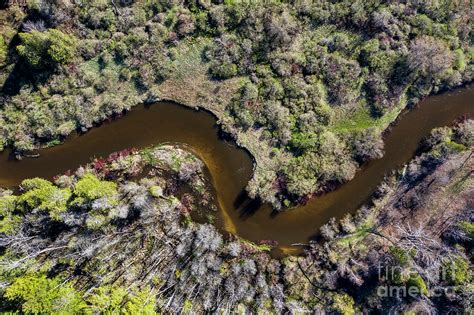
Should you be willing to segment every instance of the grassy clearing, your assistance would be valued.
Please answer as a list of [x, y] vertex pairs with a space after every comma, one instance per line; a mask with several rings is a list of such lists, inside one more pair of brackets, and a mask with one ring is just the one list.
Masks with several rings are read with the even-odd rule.
[[351, 244], [357, 243], [363, 240], [371, 231], [372, 230], [372, 226], [368, 225], [363, 225], [355, 232], [347, 236], [341, 238], [337, 240], [337, 243], [344, 246], [347, 246]]
[[356, 109], [343, 110], [345, 109], [336, 110], [336, 119], [331, 128], [332, 132], [346, 132], [362, 130], [369, 128], [376, 128], [380, 133], [384, 130], [395, 120], [406, 105], [406, 99], [402, 98], [398, 105], [381, 117], [379, 118], [375, 118], [371, 115], [370, 110], [366, 104], [360, 104]]
[[199, 71], [200, 72], [206, 72], [208, 68], [206, 64], [203, 61], [203, 52], [206, 46], [212, 42], [209, 38], [200, 38], [196, 40], [192, 39], [188, 39], [181, 42], [174, 48], [170, 49], [170, 54], [172, 57], [172, 61], [170, 65], [172, 69], [171, 78], [177, 80], [187, 78], [191, 72]]
[[160, 85], [155, 87], [158, 95], [163, 99], [173, 100], [180, 103], [191, 106], [202, 106], [210, 110], [222, 118], [225, 108], [230, 99], [241, 85], [241, 78], [237, 77], [226, 80], [211, 80], [208, 75], [209, 65], [203, 59], [203, 54], [206, 47], [210, 42], [210, 39], [201, 37], [196, 39], [189, 39], [179, 43], [172, 51], [172, 63], [168, 66], [172, 69], [170, 78]]

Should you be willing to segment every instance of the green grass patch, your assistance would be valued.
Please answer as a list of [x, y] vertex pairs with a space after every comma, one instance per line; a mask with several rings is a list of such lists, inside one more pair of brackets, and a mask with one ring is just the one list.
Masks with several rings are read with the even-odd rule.
[[58, 145], [62, 143], [62, 141], [58, 139], [53, 139], [55, 140], [52, 140], [46, 143], [44, 147], [45, 148], [53, 147], [54, 146]]
[[170, 65], [172, 78], [178, 80], [182, 79], [190, 75], [190, 70], [202, 68], [206, 68], [206, 66], [202, 59], [202, 54], [206, 46], [211, 43], [211, 39], [202, 37], [195, 39], [185, 40], [179, 43], [171, 52], [172, 60]]
[[347, 246], [351, 244], [357, 243], [364, 239], [371, 231], [373, 227], [366, 225], [363, 226], [353, 233], [347, 236], [345, 236], [337, 240], [337, 243], [341, 245]]
[[333, 131], [340, 132], [355, 130], [362, 130], [367, 128], [372, 127], [376, 124], [376, 120], [370, 114], [368, 108], [360, 108], [354, 112], [344, 113], [340, 119], [337, 119], [332, 128]]
[[376, 118], [371, 115], [369, 107], [365, 102], [361, 102], [361, 105], [355, 110], [336, 112], [336, 118], [331, 128], [331, 131], [336, 132], [347, 132], [367, 129], [368, 128], [376, 128], [380, 133], [384, 130], [395, 120], [406, 105], [405, 97], [404, 96], [397, 106], [394, 107], [384, 115], [382, 117]]
[[245, 245], [254, 249], [257, 251], [269, 252], [270, 251], [273, 249], [272, 246], [265, 244], [258, 245], [248, 240], [244, 239], [239, 239], [239, 241]]

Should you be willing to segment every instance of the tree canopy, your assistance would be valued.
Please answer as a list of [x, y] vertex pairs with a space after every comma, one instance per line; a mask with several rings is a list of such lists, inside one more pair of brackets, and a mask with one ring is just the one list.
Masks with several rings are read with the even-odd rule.
[[53, 66], [57, 64], [65, 64], [71, 61], [75, 55], [76, 47], [76, 42], [75, 38], [56, 29], [49, 29], [46, 31], [42, 31], [34, 30], [29, 33], [20, 33], [21, 44], [17, 46], [17, 50], [20, 56], [26, 59], [29, 65], [36, 68], [43, 68], [49, 66]]

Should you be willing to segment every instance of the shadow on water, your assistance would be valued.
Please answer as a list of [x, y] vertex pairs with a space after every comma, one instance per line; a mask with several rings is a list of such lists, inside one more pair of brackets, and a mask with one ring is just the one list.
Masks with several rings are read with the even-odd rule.
[[[238, 208], [240, 213], [239, 217], [243, 220], [250, 218], [259, 210], [262, 205], [262, 204], [259, 199], [250, 199], [247, 195], [246, 198], [247, 198], [243, 204], [240, 208]], [[244, 194], [246, 194], [245, 191]]]
[[245, 191], [241, 191], [237, 196], [233, 204], [234, 208], [235, 209], [239, 209], [247, 202], [249, 198], [247, 192]]

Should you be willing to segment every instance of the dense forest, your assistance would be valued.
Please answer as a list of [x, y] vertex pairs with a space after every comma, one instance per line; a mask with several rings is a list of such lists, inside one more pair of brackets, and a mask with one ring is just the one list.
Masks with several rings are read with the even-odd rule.
[[211, 224], [197, 223], [192, 219], [192, 213], [210, 209], [214, 199], [209, 193], [203, 163], [193, 155], [178, 147], [160, 146], [141, 151], [129, 150], [113, 154], [106, 159], [97, 159], [73, 172], [56, 177], [53, 182], [37, 178], [24, 180], [18, 193], [6, 190], [0, 193], [1, 311], [20, 311], [26, 313], [107, 313], [150, 314], [156, 311], [191, 314], [205, 312], [323, 312], [352, 315], [355, 311], [410, 313], [468, 313], [473, 311], [472, 298], [473, 280], [470, 265], [472, 259], [474, 235], [472, 204], [473, 189], [472, 185], [474, 121], [470, 119], [454, 128], [437, 128], [422, 146], [422, 153], [409, 163], [406, 171], [395, 174], [382, 183], [370, 203], [353, 216], [349, 215], [339, 222], [332, 220], [322, 228], [323, 243], [312, 243], [304, 256], [275, 260], [268, 255], [268, 245], [257, 245], [231, 235], [223, 236]]
[[352, 178], [360, 164], [383, 154], [381, 134], [405, 106], [416, 103], [425, 96], [442, 89], [455, 87], [472, 80], [473, 72], [470, 17], [473, 9], [468, 1], [448, 1], [444, 2], [336, 1], [297, 2], [183, 1], [49, 1], [31, 0], [25, 8], [14, 5], [0, 11], [0, 83], [2, 87], [0, 101], [0, 146], [12, 146], [20, 153], [37, 147], [57, 144], [74, 130], [84, 131], [113, 115], [119, 115], [140, 102], [153, 102], [160, 99], [171, 99], [187, 105], [205, 107], [217, 115], [224, 129], [252, 153], [256, 161], [255, 175], [247, 188], [250, 196], [273, 204], [276, 209], [297, 204], [313, 193], [327, 190]]
[[[289, 209], [352, 179], [360, 166], [384, 155], [383, 134], [402, 112], [429, 95], [462, 86], [473, 80], [472, 5], [469, 1], [358, 1], [116, 0], [31, 0], [0, 2], [0, 151], [11, 148], [18, 159], [38, 149], [60, 145], [72, 132], [84, 133], [105, 121], [122, 116], [137, 104], [171, 100], [187, 106], [204, 108], [215, 115], [223, 133], [249, 152], [254, 160], [254, 174], [247, 187], [247, 194], [259, 202], [270, 203], [275, 211]], [[322, 313], [335, 314], [374, 313], [474, 313], [472, 268], [474, 237], [473, 176], [474, 120], [463, 116], [450, 127], [436, 128], [420, 145], [416, 155], [407, 165], [387, 175], [372, 197], [357, 212], [321, 226], [319, 238], [309, 241], [302, 256], [273, 257], [271, 242], [254, 243], [213, 226], [219, 204], [208, 168], [190, 148], [173, 144], [159, 145], [142, 150], [124, 149], [50, 179], [26, 178], [19, 187], [0, 187], [0, 313], [52, 314], [259, 313]]]

